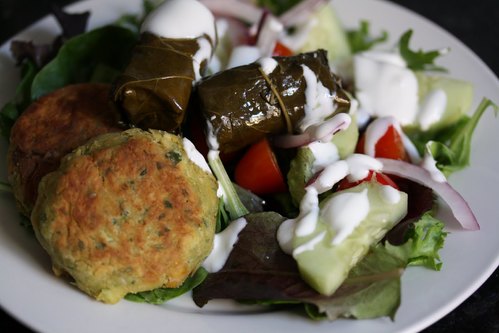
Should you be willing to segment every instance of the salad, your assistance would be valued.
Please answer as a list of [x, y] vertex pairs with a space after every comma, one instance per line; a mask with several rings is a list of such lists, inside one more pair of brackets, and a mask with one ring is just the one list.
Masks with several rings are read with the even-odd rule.
[[[445, 180], [450, 174], [468, 166], [471, 135], [480, 117], [492, 103], [485, 99], [471, 117], [467, 116], [472, 94], [470, 84], [439, 75], [428, 75], [428, 70], [441, 70], [433, 61], [445, 51], [413, 51], [409, 46], [412, 31], [402, 33], [397, 47], [374, 51], [370, 48], [384, 41], [385, 35], [370, 37], [368, 23], [362, 22], [358, 31], [344, 31], [330, 6], [318, 1], [306, 1], [290, 9], [271, 2], [265, 4], [265, 10], [249, 3], [202, 1], [217, 16], [218, 47], [208, 33], [205, 41], [214, 48], [214, 58], [197, 62], [206, 65], [204, 78], [192, 78], [187, 84], [172, 84], [177, 95], [193, 94], [196, 98], [173, 112], [176, 119], [192, 105], [199, 106], [201, 116], [192, 118], [206, 120], [207, 160], [222, 187], [217, 240], [232, 232], [234, 247], [222, 265], [204, 265], [178, 289], [163, 288], [127, 295], [128, 299], [159, 304], [190, 289], [198, 306], [217, 298], [228, 298], [271, 306], [302, 308], [313, 318], [355, 317], [359, 319], [386, 316], [394, 317], [400, 298], [400, 274], [409, 265], [419, 265], [438, 270], [441, 265], [438, 254], [446, 235], [442, 222], [435, 218], [433, 195], [437, 194], [449, 204], [456, 218], [467, 229], [478, 229], [478, 224], [463, 199]], [[130, 36], [127, 52], [117, 49], [115, 54], [127, 58], [139, 35], [131, 30], [141, 19], [127, 17], [119, 22], [123, 26], [88, 32], [67, 41], [55, 58], [45, 66], [27, 60], [17, 99], [4, 108], [2, 125], [4, 133], [28, 104], [51, 91], [76, 80], [69, 68], [62, 68], [63, 57], [71, 53], [71, 47], [89, 38], [103, 44], [118, 34]], [[250, 108], [263, 112], [297, 110], [297, 115], [281, 116], [277, 130], [257, 119], [254, 124], [264, 124], [256, 131], [265, 134], [239, 146], [249, 135], [243, 126], [224, 127], [223, 114], [218, 124], [216, 117], [232, 105], [239, 120], [259, 116], [247, 113]], [[130, 67], [112, 68], [118, 63], [114, 55], [108, 63], [104, 54], [97, 65], [86, 74], [84, 80], [101, 80], [115, 83], [117, 92], [131, 80], [126, 75]], [[125, 107], [132, 104], [116, 93], [114, 102], [123, 104], [130, 122], [149, 129], [159, 124], [139, 109]], [[189, 136], [203, 152], [203, 140], [197, 141], [196, 123], [187, 115], [185, 121], [160, 120], [174, 127], [167, 130]], [[220, 82], [228, 83], [228, 89], [249, 97], [251, 90], [240, 82], [249, 77], [251, 87], [263, 86], [267, 89], [245, 99], [221, 100], [227, 94]], [[269, 99], [270, 110], [245, 105], [262, 97]], [[272, 74], [277, 66], [294, 72], [293, 81], [289, 83], [288, 72]], [[404, 89], [390, 84], [395, 77], [406, 81]], [[128, 64], [136, 74], [143, 62], [134, 63], [133, 58]], [[280, 89], [295, 99], [288, 101], [275, 91]], [[337, 74], [323, 75], [324, 63]], [[200, 53], [200, 48], [186, 55], [190, 60]], [[68, 81], [55, 81], [63, 70]], [[202, 69], [191, 66], [187, 69], [195, 74]], [[243, 56], [256, 55], [253, 59], [239, 59]], [[325, 95], [329, 97], [328, 103], [319, 100]], [[263, 260], [254, 255], [264, 251]], [[326, 43], [318, 36], [329, 36]], [[89, 60], [80, 54], [82, 63]]]

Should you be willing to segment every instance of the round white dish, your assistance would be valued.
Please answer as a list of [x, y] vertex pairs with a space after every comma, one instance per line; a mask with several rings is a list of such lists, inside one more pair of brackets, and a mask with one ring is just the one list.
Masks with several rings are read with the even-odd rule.
[[[496, 221], [496, 199], [499, 195], [499, 178], [494, 167], [499, 164], [499, 154], [491, 154], [491, 143], [499, 141], [499, 121], [494, 118], [492, 112], [487, 112], [477, 128], [473, 141], [471, 167], [452, 176], [450, 181], [465, 197], [474, 211], [482, 228], [478, 232], [461, 231], [451, 222], [448, 227], [449, 235], [441, 255], [444, 264], [440, 273], [420, 268], [408, 268], [402, 279], [402, 303], [393, 323], [387, 318], [360, 321], [350, 320], [314, 322], [292, 313], [274, 311], [270, 313], [230, 311], [231, 305], [209, 311], [197, 310], [184, 300], [158, 306], [123, 301], [115, 305], [105, 305], [91, 299], [67, 283], [53, 276], [50, 269], [50, 261], [33, 236], [20, 227], [13, 198], [7, 195], [0, 195], [0, 305], [16, 318], [37, 331], [46, 332], [156, 332], [173, 328], [179, 331], [192, 332], [200, 331], [209, 332], [231, 331], [246, 332], [265, 332], [278, 331], [299, 332], [312, 330], [316, 332], [417, 332], [435, 322], [460, 304], [481, 285], [499, 264], [499, 225]], [[373, 31], [388, 30], [392, 43], [405, 31], [411, 27], [414, 31], [412, 47], [428, 49], [450, 47], [452, 52], [437, 62], [450, 69], [452, 76], [472, 82], [475, 88], [474, 108], [483, 96], [494, 98], [499, 95], [499, 81], [477, 56], [455, 38], [431, 22], [409, 11], [387, 2], [372, 0], [335, 0], [334, 5], [345, 25], [356, 27], [360, 19], [369, 19]], [[80, 2], [68, 8], [72, 11], [92, 10], [90, 28], [113, 21], [123, 13], [139, 11], [141, 0], [91, 0]], [[13, 96], [18, 74], [5, 43], [0, 49], [0, 106]], [[15, 37], [49, 42], [59, 31], [53, 18], [45, 18]], [[6, 180], [6, 163], [4, 157], [0, 161], [1, 180]], [[0, 145], [0, 156], [6, 156], [6, 145], [4, 141]]]

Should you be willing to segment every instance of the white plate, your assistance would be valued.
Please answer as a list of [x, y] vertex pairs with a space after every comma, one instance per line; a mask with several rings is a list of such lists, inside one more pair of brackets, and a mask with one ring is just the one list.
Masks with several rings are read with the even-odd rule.
[[[466, 299], [485, 281], [499, 264], [499, 225], [497, 221], [497, 199], [499, 195], [499, 177], [495, 169], [499, 162], [499, 154], [491, 154], [491, 143], [499, 143], [499, 120], [494, 119], [492, 112], [488, 112], [480, 122], [473, 141], [472, 167], [451, 177], [451, 182], [465, 197], [475, 212], [482, 228], [479, 232], [468, 232], [449, 227], [450, 235], [441, 253], [444, 264], [440, 272], [416, 268], [408, 269], [402, 278], [402, 303], [394, 322], [385, 318], [365, 321], [341, 320], [334, 322], [313, 322], [294, 314], [283, 312], [261, 313], [195, 313], [181, 303], [157, 306], [122, 301], [116, 305], [105, 305], [91, 299], [68, 284], [52, 275], [48, 258], [34, 238], [18, 225], [19, 220], [12, 197], [0, 195], [0, 304], [11, 314], [37, 331], [58, 333], [75, 332], [159, 332], [173, 328], [180, 331], [197, 332], [219, 332], [227, 330], [242, 332], [264, 332], [271, 331], [302, 332], [312, 330], [316, 332], [416, 332], [438, 320]], [[409, 27], [415, 29], [412, 45], [416, 47], [433, 48], [450, 47], [453, 51], [438, 63], [451, 69], [453, 76], [473, 82], [476, 90], [475, 107], [482, 96], [497, 98], [499, 91], [499, 81], [477, 56], [455, 38], [427, 20], [393, 4], [372, 0], [334, 0], [337, 11], [346, 25], [357, 26], [360, 19], [369, 19], [374, 30], [387, 29], [394, 40]], [[93, 10], [89, 26], [93, 27], [107, 23], [124, 13], [139, 10], [141, 0], [90, 0], [69, 7], [74, 11]], [[7, 44], [0, 49], [0, 106], [13, 96], [18, 74], [10, 57]], [[49, 40], [59, 31], [53, 19], [47, 17], [16, 37], [38, 40]], [[0, 164], [2, 179], [6, 179], [5, 162], [4, 158]], [[6, 156], [6, 145], [2, 142], [0, 149], [1, 156]]]

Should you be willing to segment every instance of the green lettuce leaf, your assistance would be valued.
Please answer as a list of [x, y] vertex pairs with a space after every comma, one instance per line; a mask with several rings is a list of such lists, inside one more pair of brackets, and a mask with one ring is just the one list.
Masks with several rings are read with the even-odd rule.
[[393, 316], [400, 302], [400, 276], [405, 266], [405, 261], [391, 254], [383, 247], [376, 247], [353, 269], [344, 284], [330, 297], [319, 294], [302, 280], [295, 260], [281, 250], [275, 236], [279, 226], [285, 218], [276, 213], [264, 212], [245, 216], [248, 224], [239, 235], [239, 239], [222, 270], [208, 275], [205, 281], [193, 290], [193, 299], [198, 306], [202, 306], [212, 299], [233, 299], [249, 303], [255, 303], [268, 306], [293, 307], [301, 306], [309, 316], [317, 319], [326, 318], [333, 320], [340, 317], [371, 318], [381, 316]]
[[111, 83], [127, 64], [131, 51], [137, 40], [137, 35], [130, 30], [125, 28], [114, 26], [105, 26], [75, 37], [67, 41], [61, 48], [55, 58], [39, 71], [33, 80], [31, 91], [31, 99], [35, 100], [48, 93], [69, 84], [75, 83], [88, 82], [94, 80], [98, 82]]
[[[401, 294], [400, 291], [400, 279], [405, 267], [405, 261], [395, 256], [390, 254], [384, 246], [377, 246], [372, 248], [369, 254], [352, 269], [347, 279], [339, 290], [332, 297], [318, 297], [307, 300], [307, 312], [309, 315], [314, 314], [315, 319], [325, 318], [332, 320], [343, 317], [347, 318], [366, 319], [388, 316], [393, 320], [400, 303]], [[317, 307], [314, 311], [312, 306]]]
[[149, 291], [142, 292], [133, 294], [134, 293], [130, 293], [125, 296], [127, 300], [141, 303], [162, 304], [172, 299], [182, 295], [186, 293], [191, 290], [197, 286], [207, 277], [208, 273], [204, 268], [199, 268], [192, 277], [187, 278], [181, 286], [177, 288], [159, 288]]
[[19, 116], [27, 107], [31, 102], [31, 86], [34, 78], [38, 70], [35, 64], [32, 61], [26, 60], [22, 62], [21, 73], [21, 80], [16, 89], [14, 98], [3, 107], [0, 114], [0, 133], [5, 139], [9, 140], [11, 127]]
[[445, 239], [448, 233], [444, 231], [444, 223], [432, 216], [431, 213], [426, 213], [415, 223], [409, 229], [406, 234], [407, 241], [403, 244], [398, 246], [394, 246], [388, 243], [384, 244], [388, 252], [406, 262], [408, 266], [420, 266], [439, 271], [442, 264], [438, 251], [443, 247]]

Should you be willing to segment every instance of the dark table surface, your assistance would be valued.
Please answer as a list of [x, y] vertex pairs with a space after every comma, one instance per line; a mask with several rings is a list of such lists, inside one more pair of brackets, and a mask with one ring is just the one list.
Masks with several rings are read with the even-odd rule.
[[[499, 76], [499, 0], [480, 0], [476, 1], [462, 0], [391, 0], [430, 19], [454, 35], [474, 51], [492, 70], [495, 74]], [[428, 333], [467, 332], [494, 333], [499, 333], [499, 269], [496, 270], [490, 278], [472, 295], [460, 306], [443, 318], [422, 332]], [[6, 39], [49, 12], [49, 0], [0, 0], [0, 44], [4, 43]], [[0, 308], [0, 323], [5, 332], [32, 332]], [[65, 0], [54, 0], [53, 3], [64, 5], [75, 1]]]

